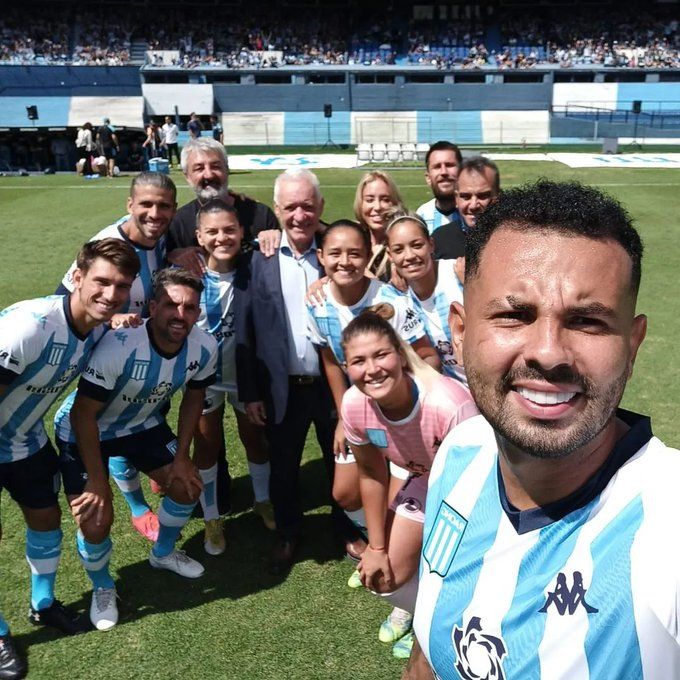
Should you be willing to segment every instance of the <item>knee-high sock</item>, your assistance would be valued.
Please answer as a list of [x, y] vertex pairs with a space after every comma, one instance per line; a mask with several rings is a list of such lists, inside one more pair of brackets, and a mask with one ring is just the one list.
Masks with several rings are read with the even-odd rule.
[[109, 564], [112, 551], [112, 542], [110, 536], [98, 544], [94, 544], [87, 541], [81, 531], [77, 532], [77, 548], [80, 559], [93, 585], [93, 589], [102, 588], [114, 588], [114, 582], [109, 572]]
[[173, 551], [175, 543], [182, 529], [188, 521], [196, 504], [197, 503], [185, 504], [180, 504], [165, 496], [162, 500], [158, 513], [159, 525], [159, 533], [158, 538], [152, 549], [155, 557], [165, 557]]
[[151, 509], [145, 499], [141, 486], [139, 472], [123, 457], [116, 456], [109, 459], [109, 470], [111, 475], [116, 483], [127, 503], [133, 516], [139, 517]]
[[199, 469], [199, 473], [203, 484], [203, 489], [200, 495], [200, 501], [203, 511], [204, 518], [206, 521], [220, 518], [217, 503], [216, 482], [217, 478], [218, 466], [216, 462], [213, 466], [207, 469]]
[[269, 491], [270, 465], [269, 461], [259, 464], [248, 461], [248, 466], [252, 484], [255, 502], [263, 502], [269, 500]]
[[0, 636], [8, 635], [9, 631], [9, 627], [6, 621], [2, 615], [0, 613]]
[[417, 571], [408, 581], [395, 591], [388, 593], [383, 593], [379, 595], [388, 601], [393, 606], [407, 611], [413, 614], [415, 606], [419, 583]]
[[61, 554], [62, 534], [61, 528], [49, 531], [36, 531], [27, 527], [26, 534], [26, 558], [31, 570], [31, 606], [37, 610], [48, 608], [54, 600], [54, 583]]

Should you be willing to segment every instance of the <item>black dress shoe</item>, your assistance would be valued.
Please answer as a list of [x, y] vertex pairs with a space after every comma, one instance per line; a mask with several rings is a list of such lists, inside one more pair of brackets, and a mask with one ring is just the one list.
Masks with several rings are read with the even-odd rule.
[[362, 538], [355, 539], [357, 540], [346, 541], [344, 545], [346, 554], [348, 558], [355, 562], [359, 562], [363, 554], [367, 547], [366, 541]]
[[37, 626], [44, 625], [51, 627], [67, 635], [77, 635], [92, 630], [92, 626], [79, 615], [63, 605], [60, 601], [54, 600], [50, 607], [45, 609], [37, 610], [32, 607], [30, 609], [28, 618], [31, 623]]
[[276, 575], [286, 574], [291, 568], [293, 564], [298, 543], [298, 539], [281, 539], [276, 545], [272, 554], [272, 559], [269, 568], [270, 573]]
[[20, 655], [14, 644], [12, 636], [8, 633], [0, 637], [0, 680], [18, 680], [25, 677], [27, 672], [27, 666], [25, 661]]

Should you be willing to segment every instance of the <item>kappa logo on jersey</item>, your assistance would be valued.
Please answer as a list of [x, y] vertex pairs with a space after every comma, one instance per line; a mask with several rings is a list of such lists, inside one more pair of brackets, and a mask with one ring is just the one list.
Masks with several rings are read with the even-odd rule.
[[423, 557], [428, 566], [431, 573], [435, 573], [444, 578], [449, 570], [468, 523], [466, 519], [443, 500], [423, 549]]
[[150, 363], [149, 361], [141, 360], [137, 360], [133, 362], [131, 370], [131, 379], [139, 381], [145, 381]]
[[574, 571], [572, 578], [572, 585], [571, 590], [567, 584], [567, 578], [565, 574], [561, 572], [557, 574], [554, 590], [548, 592], [547, 598], [543, 607], [539, 609], [539, 613], [547, 613], [550, 607], [554, 606], [560, 616], [564, 616], [565, 614], [573, 615], [580, 604], [588, 614], [597, 613], [599, 610], [593, 607], [586, 602], [585, 597], [587, 590], [583, 584], [583, 579], [582, 574], [578, 571]]
[[3, 352], [0, 352], [0, 361], [3, 361], [8, 360], [9, 365], [19, 365], [19, 361], [15, 359], [11, 356], [9, 352], [5, 351], [1, 351]]
[[128, 334], [126, 332], [122, 331], [117, 331], [114, 333], [114, 337], [121, 342], [122, 345], [124, 346], [128, 338]]
[[492, 635], [483, 631], [480, 617], [472, 617], [464, 630], [455, 625], [452, 634], [452, 640], [456, 655], [455, 669], [463, 680], [505, 680], [502, 664], [507, 652], [505, 643], [501, 637]]
[[196, 361], [192, 361], [187, 367], [187, 372], [193, 371], [199, 368], [200, 364], [199, 360], [194, 360]]
[[63, 343], [54, 343], [50, 349], [46, 358], [46, 363], [53, 366], [58, 366], [61, 362], [68, 347], [68, 345]]

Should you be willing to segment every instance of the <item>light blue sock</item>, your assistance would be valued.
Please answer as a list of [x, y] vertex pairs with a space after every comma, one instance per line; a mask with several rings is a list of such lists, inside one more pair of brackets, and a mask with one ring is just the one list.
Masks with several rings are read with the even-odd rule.
[[61, 529], [46, 531], [36, 531], [27, 527], [26, 532], [26, 558], [31, 570], [31, 604], [34, 609], [39, 610], [48, 608], [54, 600], [54, 584], [61, 553], [62, 533]]
[[123, 457], [116, 456], [109, 459], [109, 471], [125, 499], [133, 516], [138, 518], [149, 511], [150, 507], [146, 501], [141, 486], [139, 472]]
[[156, 557], [165, 557], [173, 551], [176, 542], [182, 529], [186, 524], [191, 516], [196, 503], [186, 504], [180, 504], [165, 496], [162, 500], [158, 513], [159, 525], [159, 533], [158, 538], [152, 549], [153, 553]]
[[220, 518], [217, 504], [216, 491], [216, 484], [218, 467], [215, 463], [211, 468], [198, 470], [200, 476], [203, 483], [203, 488], [199, 500], [203, 510], [204, 518], [206, 521]]
[[9, 632], [9, 627], [6, 621], [2, 615], [0, 613], [0, 636], [4, 636], [8, 634]]
[[77, 533], [77, 548], [82, 563], [93, 585], [93, 589], [102, 588], [114, 588], [114, 582], [109, 572], [109, 564], [112, 551], [112, 542], [109, 536], [102, 542], [98, 544], [89, 543], [79, 529]]

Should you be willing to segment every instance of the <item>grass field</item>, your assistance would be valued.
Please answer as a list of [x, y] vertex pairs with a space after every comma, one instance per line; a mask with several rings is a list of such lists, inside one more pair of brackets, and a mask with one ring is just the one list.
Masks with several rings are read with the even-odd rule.
[[[0, 548], [0, 608], [22, 647], [29, 650], [30, 676], [36, 678], [178, 678], [194, 677], [238, 679], [361, 678], [374, 680], [398, 678], [403, 667], [377, 639], [377, 627], [389, 608], [365, 591], [351, 591], [345, 584], [353, 568], [339, 556], [330, 538], [322, 465], [315, 444], [308, 445], [302, 471], [306, 510], [305, 540], [296, 566], [286, 578], [273, 577], [265, 571], [273, 537], [248, 510], [251, 499], [243, 453], [235, 441], [233, 421], [228, 420], [229, 456], [234, 479], [234, 512], [227, 521], [228, 548], [225, 555], [211, 559], [202, 553], [202, 522], [193, 519], [183, 532], [182, 547], [206, 564], [206, 576], [192, 583], [168, 573], [152, 571], [147, 562], [149, 546], [132, 529], [118, 495], [112, 566], [122, 599], [120, 624], [107, 634], [94, 632], [75, 638], [61, 638], [46, 629], [33, 629], [26, 620], [30, 573], [24, 559], [23, 520], [6, 493], [1, 507], [3, 538]], [[646, 246], [639, 309], [650, 317], [649, 330], [624, 401], [626, 407], [652, 415], [656, 435], [678, 447], [680, 436], [673, 420], [680, 403], [680, 365], [676, 343], [680, 333], [678, 273], [680, 269], [680, 172], [675, 170], [573, 170], [555, 163], [501, 162], [502, 184], [507, 187], [541, 176], [557, 179], [577, 179], [599, 186], [621, 200], [632, 213]], [[89, 181], [71, 176], [0, 178], [0, 309], [15, 301], [53, 292], [82, 241], [123, 214], [129, 178]], [[57, 582], [57, 597], [82, 610], [89, 608], [90, 586], [75, 553], [73, 522], [65, 513], [63, 556]], [[359, 170], [327, 170], [318, 172], [326, 200], [326, 220], [349, 216]], [[233, 173], [231, 187], [270, 204], [275, 172]], [[408, 205], [414, 208], [429, 198], [420, 170], [398, 170], [394, 174]], [[191, 198], [181, 175], [175, 174], [182, 204]]]

